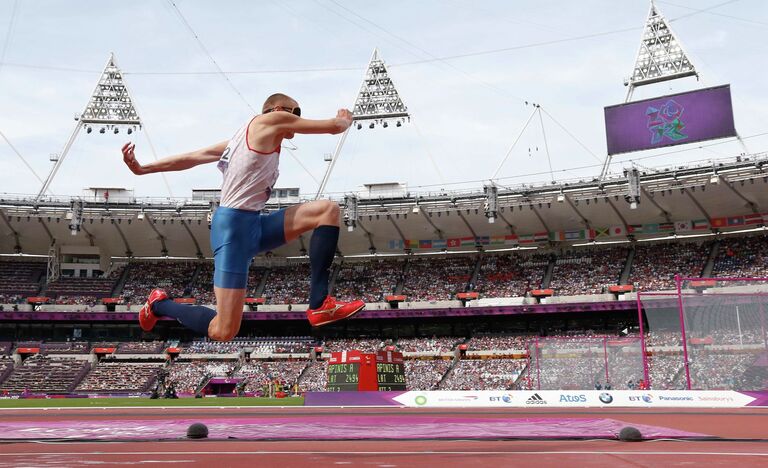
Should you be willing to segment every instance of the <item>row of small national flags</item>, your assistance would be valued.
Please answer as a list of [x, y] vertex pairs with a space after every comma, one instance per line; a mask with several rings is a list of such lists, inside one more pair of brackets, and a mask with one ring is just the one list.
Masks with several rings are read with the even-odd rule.
[[566, 241], [589, 240], [607, 237], [619, 237], [631, 234], [677, 233], [692, 232], [714, 228], [722, 228], [746, 226], [763, 224], [768, 226], [768, 213], [727, 217], [713, 218], [709, 220], [701, 219], [661, 223], [653, 223], [623, 226], [622, 225], [600, 228], [544, 232], [526, 235], [488, 236], [425, 240], [389, 240], [389, 249], [435, 249], [482, 246], [511, 246], [535, 244], [548, 241]]

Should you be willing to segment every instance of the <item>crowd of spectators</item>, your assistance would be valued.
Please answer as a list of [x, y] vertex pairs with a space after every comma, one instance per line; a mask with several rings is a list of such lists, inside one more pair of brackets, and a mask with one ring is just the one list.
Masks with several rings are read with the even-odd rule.
[[549, 254], [530, 254], [526, 255], [508, 254], [499, 254], [497, 255], [487, 255], [483, 257], [479, 272], [474, 290], [478, 292], [481, 297], [523, 297], [531, 290], [540, 288], [549, 260]]
[[450, 367], [452, 361], [440, 359], [438, 360], [405, 360], [404, 364], [405, 368], [406, 384], [408, 390], [418, 390], [422, 391], [435, 390], [443, 377]]
[[651, 388], [655, 390], [679, 390], [687, 388], [683, 368], [684, 360], [682, 350], [678, 352], [654, 352], [647, 358], [648, 366], [648, 370]]
[[341, 301], [349, 301], [359, 299], [367, 303], [384, 301], [387, 295], [393, 294], [402, 274], [404, 262], [400, 260], [375, 259], [371, 261], [345, 263], [341, 265], [335, 281], [333, 295]]
[[[41, 281], [45, 276], [48, 263], [36, 261], [0, 261], [0, 293], [9, 298], [35, 296], [40, 291]], [[19, 301], [10, 301], [7, 300], [3, 303], [15, 303]]]
[[139, 342], [123, 342], [119, 343], [116, 353], [119, 354], [158, 354], [163, 352], [164, 348], [164, 341], [141, 341]]
[[89, 352], [90, 347], [88, 342], [72, 341], [66, 342], [44, 342], [41, 346], [41, 353], [46, 354], [84, 354]]
[[411, 301], [438, 301], [455, 299], [457, 293], [467, 291], [474, 268], [477, 261], [477, 256], [451, 256], [442, 255], [438, 256], [410, 257], [404, 284], [403, 294]]
[[557, 296], [566, 296], [585, 294], [599, 294], [607, 291], [608, 286], [618, 284], [623, 269], [626, 263], [628, 252], [628, 248], [618, 247], [612, 248], [594, 248], [587, 250], [582, 249], [570, 251], [558, 257], [555, 263], [552, 279], [549, 286]]
[[527, 350], [530, 341], [535, 337], [532, 335], [479, 335], [471, 338], [468, 342], [468, 350]]
[[243, 346], [243, 342], [237, 341], [224, 342], [210, 341], [201, 341], [194, 341], [188, 345], [183, 347], [182, 352], [184, 353], [197, 354], [239, 354]]
[[125, 302], [136, 304], [144, 303], [152, 290], [156, 288], [162, 288], [172, 297], [182, 297], [191, 292], [191, 282], [198, 265], [196, 262], [136, 262], [129, 264], [127, 278], [121, 294]]
[[106, 297], [110, 297], [117, 279], [121, 274], [126, 265], [119, 265], [108, 275], [104, 275], [96, 277], [70, 277], [62, 276], [57, 280], [48, 284], [44, 295], [55, 298], [55, 303], [60, 304], [94, 304], [100, 299]]
[[440, 384], [439, 390], [501, 390], [512, 389], [518, 379], [528, 364], [528, 359], [489, 359], [485, 360], [461, 360], [454, 366]]
[[681, 242], [663, 242], [661, 243], [643, 243], [637, 245], [630, 275], [630, 283], [634, 285], [636, 291], [661, 291], [672, 290], [676, 289], [675, 275], [679, 274], [689, 277], [699, 277], [710, 253], [711, 243]]
[[445, 353], [452, 351], [455, 347], [457, 343], [462, 342], [463, 338], [449, 337], [438, 337], [434, 336], [430, 338], [426, 337], [416, 338], [401, 338], [397, 340], [396, 345], [397, 350], [402, 352]]
[[14, 366], [13, 372], [0, 385], [0, 391], [12, 392], [49, 393], [64, 393], [71, 391], [77, 380], [89, 365], [86, 361], [67, 358], [51, 358], [40, 355], [35, 355], [28, 358], [20, 365]]
[[162, 367], [161, 363], [102, 362], [92, 368], [86, 377], [81, 381], [75, 390], [85, 392], [139, 392], [146, 391], [154, 381]]
[[235, 366], [235, 362], [188, 361], [186, 362], [175, 362], [169, 369], [168, 377], [166, 379], [166, 384], [173, 384], [178, 393], [194, 393], [201, 384], [204, 378], [211, 377], [224, 377], [228, 376]]
[[365, 352], [374, 352], [379, 350], [390, 343], [386, 340], [375, 338], [355, 338], [351, 339], [329, 339], [324, 342], [323, 347], [323, 351], [327, 353], [334, 352], [339, 352], [353, 350], [357, 350]]
[[327, 384], [327, 361], [312, 361], [303, 373], [298, 381], [299, 390], [303, 392], [312, 391], [325, 391]]
[[708, 390], [761, 390], [765, 388], [739, 388], [738, 386], [741, 382], [740, 378], [745, 372], [756, 360], [756, 355], [751, 353], [739, 353], [719, 351], [693, 351], [689, 353], [689, 370], [693, 388]]
[[[308, 361], [255, 361], [253, 360], [244, 364], [237, 370], [233, 376], [245, 379], [245, 391], [266, 394], [273, 390], [275, 385], [283, 389], [289, 389], [298, 383], [299, 377], [307, 366]], [[273, 386], [272, 390], [269, 386]]]
[[308, 302], [310, 287], [310, 266], [308, 262], [304, 262], [281, 266], [274, 266], [270, 268], [263, 295], [267, 304], [307, 304]]
[[717, 256], [715, 260], [712, 277], [750, 278], [768, 278], [768, 243], [768, 235], [757, 235], [746, 237], [731, 237], [722, 239]]

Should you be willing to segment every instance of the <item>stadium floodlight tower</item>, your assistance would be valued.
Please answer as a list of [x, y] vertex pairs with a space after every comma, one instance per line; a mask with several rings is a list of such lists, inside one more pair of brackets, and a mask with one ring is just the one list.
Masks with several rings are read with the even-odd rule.
[[52, 160], [55, 162], [35, 199], [40, 199], [49, 188], [55, 176], [81, 130], [85, 129], [86, 133], [90, 134], [96, 127], [101, 134], [111, 131], [116, 134], [123, 128], [127, 127], [127, 133], [130, 134], [137, 129], [141, 129], [141, 121], [123, 78], [123, 74], [117, 64], [114, 54], [110, 54], [109, 58], [96, 86], [84, 110], [80, 115], [75, 117], [77, 123], [64, 148], [58, 158]]
[[[686, 53], [680, 41], [669, 26], [668, 22], [653, 1], [651, 0], [649, 12], [641, 38], [641, 43], [636, 57], [632, 75], [624, 81], [627, 91], [625, 102], [630, 102], [636, 87], [672, 80], [693, 76], [699, 77], [698, 72]], [[613, 156], [609, 155], [605, 159], [600, 178], [601, 180], [606, 176]]]
[[410, 115], [397, 90], [384, 61], [380, 58], [378, 49], [374, 49], [353, 107], [353, 122], [351, 127], [341, 135], [334, 152], [331, 157], [325, 174], [319, 186], [316, 198], [321, 198], [348, 134], [352, 126], [360, 130], [366, 125], [371, 129], [378, 127], [388, 128], [390, 124], [400, 127], [405, 123], [410, 121]]

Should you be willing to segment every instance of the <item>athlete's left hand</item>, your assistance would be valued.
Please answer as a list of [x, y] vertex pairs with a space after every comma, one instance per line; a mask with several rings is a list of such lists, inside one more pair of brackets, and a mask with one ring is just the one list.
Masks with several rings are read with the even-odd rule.
[[134, 151], [135, 149], [135, 144], [128, 142], [122, 148], [123, 159], [125, 163], [132, 172], [137, 175], [141, 175], [145, 174], [144, 168], [136, 159]]

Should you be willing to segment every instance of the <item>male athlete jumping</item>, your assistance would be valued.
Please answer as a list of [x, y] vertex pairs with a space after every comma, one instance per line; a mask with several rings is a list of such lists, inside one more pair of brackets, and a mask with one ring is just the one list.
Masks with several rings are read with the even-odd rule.
[[236, 133], [232, 139], [200, 150], [168, 157], [142, 166], [134, 155], [135, 144], [128, 142], [122, 149], [124, 162], [134, 174], [140, 175], [158, 172], [177, 171], [216, 161], [223, 175], [220, 204], [212, 219], [210, 239], [214, 257], [214, 288], [217, 304], [216, 310], [201, 306], [182, 305], [170, 300], [166, 292], [160, 289], [153, 290], [139, 313], [140, 327], [150, 332], [160, 316], [170, 316], [197, 333], [222, 342], [231, 340], [239, 331], [246, 294], [249, 266], [253, 257], [261, 252], [272, 250], [295, 239], [304, 232], [314, 229], [310, 242], [311, 287], [307, 316], [312, 326], [322, 326], [351, 316], [364, 308], [364, 302], [359, 300], [348, 303], [338, 302], [328, 295], [329, 270], [335, 254], [339, 235], [339, 206], [328, 200], [312, 201], [265, 215], [261, 214], [279, 174], [278, 167], [282, 140], [293, 138], [294, 134], [340, 134], [352, 124], [352, 113], [345, 109], [339, 110], [335, 118], [324, 120], [302, 119], [299, 103], [284, 94], [274, 94], [265, 101], [262, 112]]

